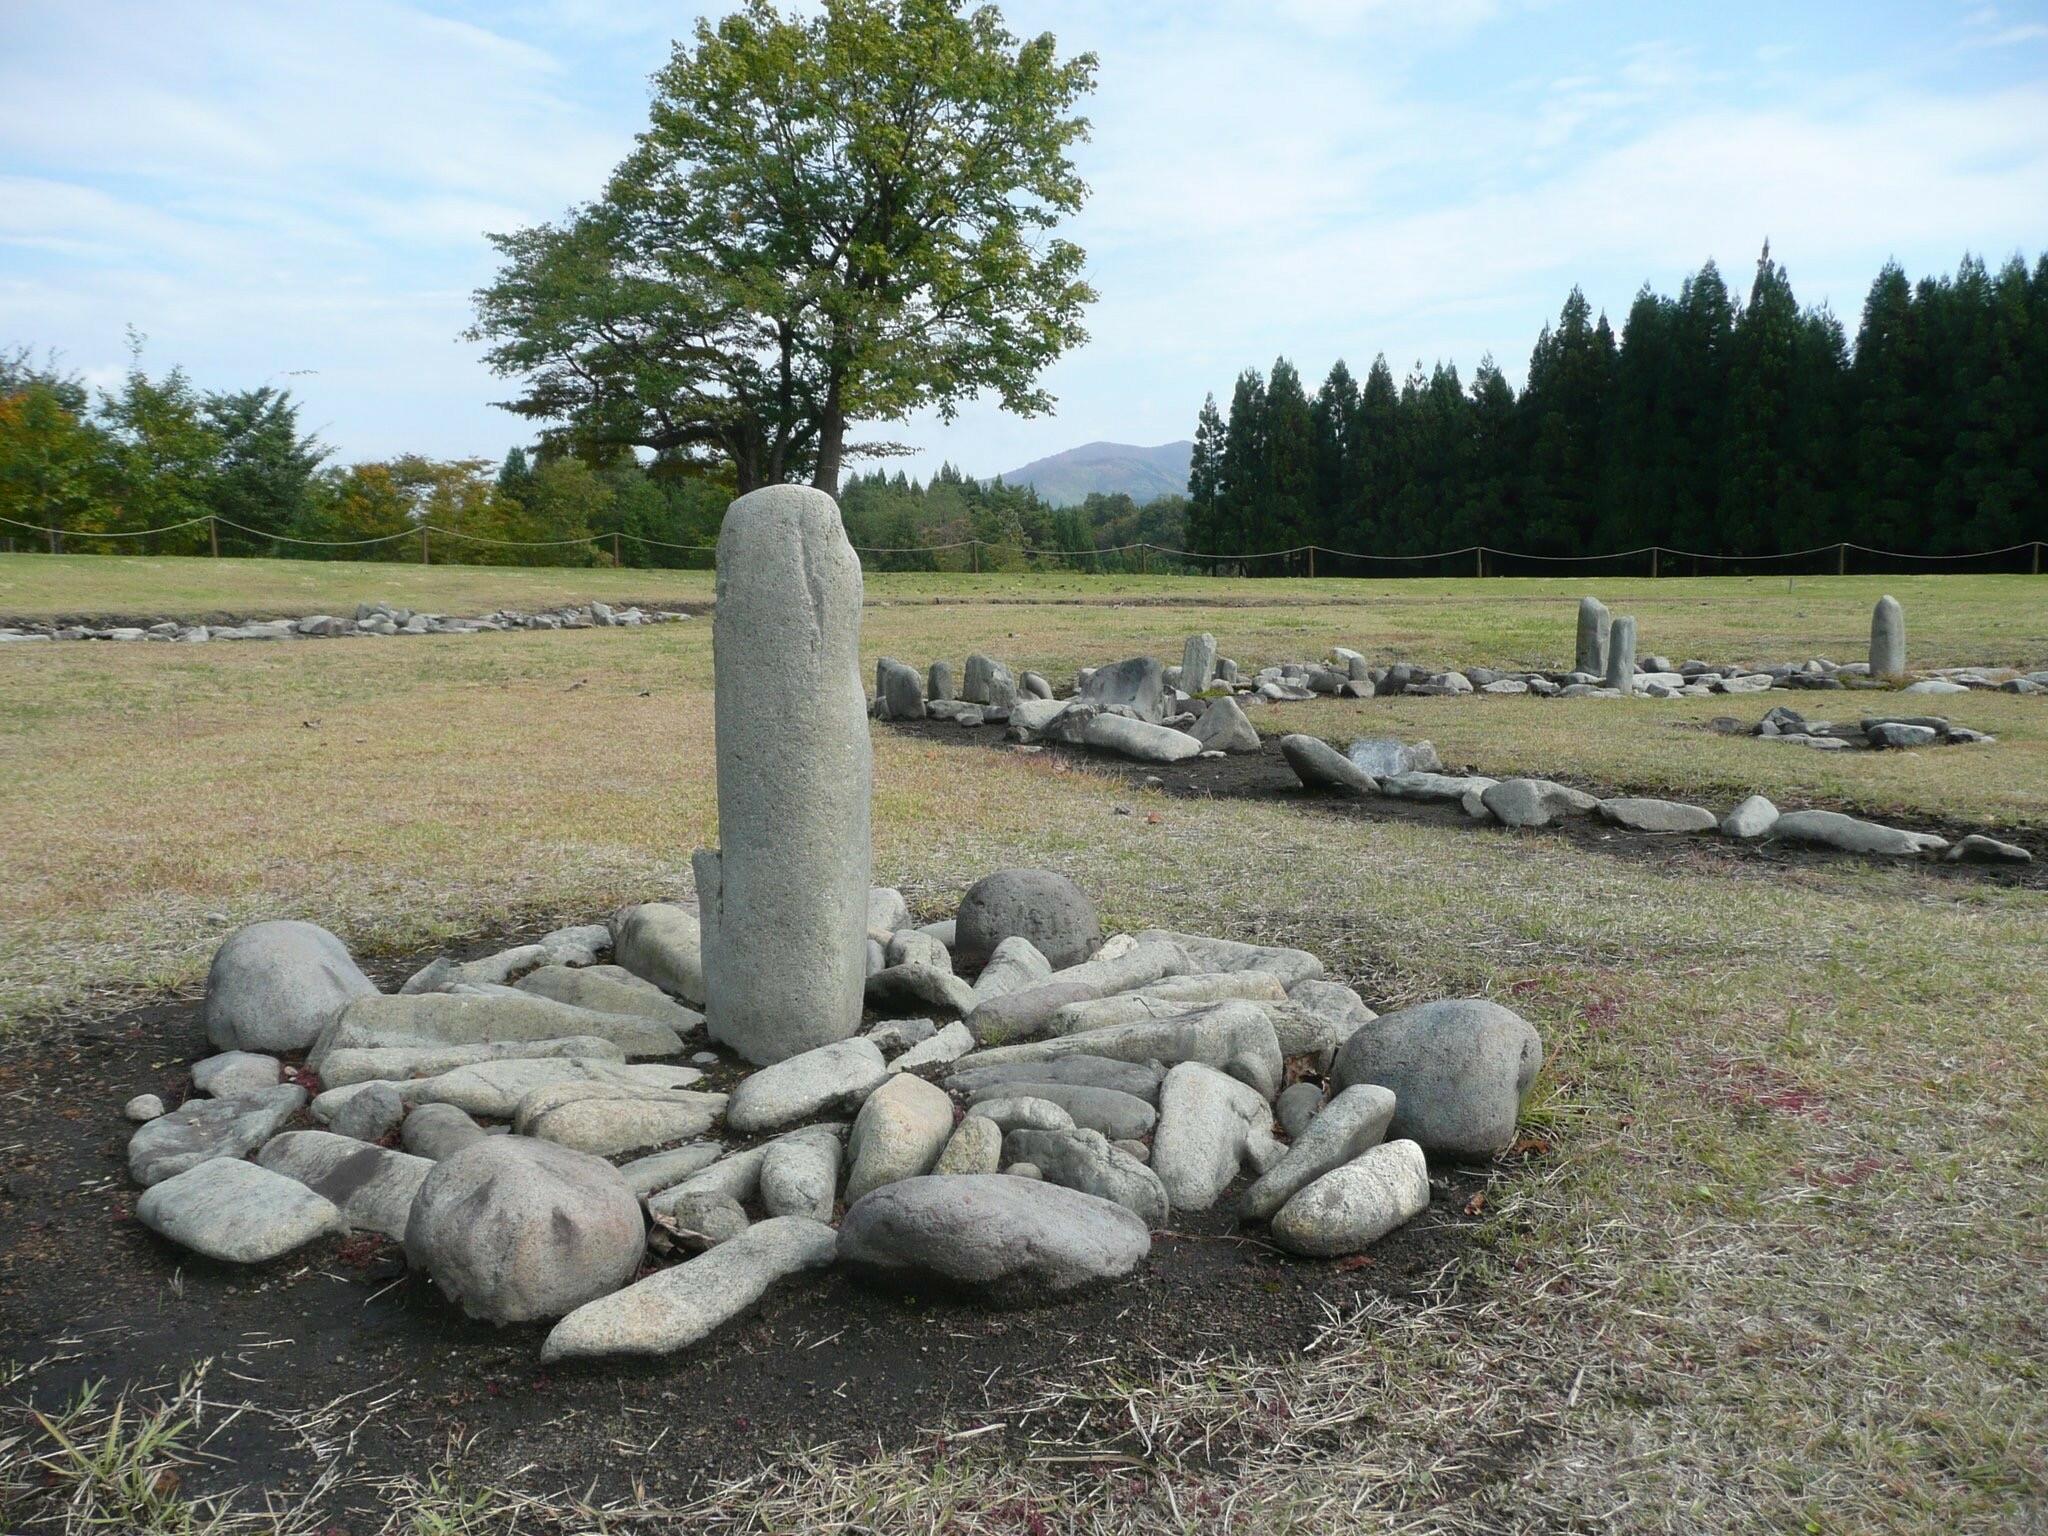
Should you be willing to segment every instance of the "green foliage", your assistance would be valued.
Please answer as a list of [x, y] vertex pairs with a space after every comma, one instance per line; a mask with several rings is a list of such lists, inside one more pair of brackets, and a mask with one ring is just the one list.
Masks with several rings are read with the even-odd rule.
[[649, 125], [598, 199], [556, 223], [493, 238], [504, 264], [496, 280], [478, 293], [475, 330], [493, 369], [525, 386], [510, 407], [588, 457], [604, 446], [637, 446], [731, 468], [739, 490], [800, 477], [836, 491], [845, 458], [875, 449], [847, 443], [847, 426], [935, 408], [943, 417], [982, 391], [1021, 415], [1051, 407], [1037, 376], [1063, 351], [1084, 341], [1082, 250], [1048, 233], [1087, 193], [1067, 154], [1088, 130], [1073, 106], [1092, 86], [1093, 56], [1059, 61], [1050, 34], [1020, 43], [990, 5], [963, 14], [958, 0], [827, 0], [819, 14], [784, 16], [765, 0], [697, 28], [655, 78]]
[[251, 390], [207, 395], [202, 414], [219, 441], [206, 498], [210, 511], [240, 528], [224, 527], [219, 532], [223, 552], [271, 553], [275, 536], [289, 531], [304, 515], [317, 471], [330, 451], [313, 437], [298, 434], [297, 405], [288, 393], [265, 386]]

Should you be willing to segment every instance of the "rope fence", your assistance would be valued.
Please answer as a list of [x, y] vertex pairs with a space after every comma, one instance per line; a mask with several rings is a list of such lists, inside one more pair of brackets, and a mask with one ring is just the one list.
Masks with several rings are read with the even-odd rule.
[[[924, 556], [967, 550], [975, 572], [980, 572], [983, 551], [1015, 552], [1027, 560], [1101, 564], [1104, 557], [1135, 557], [1141, 574], [1149, 572], [1152, 556], [1170, 562], [1208, 562], [1212, 568], [1237, 566], [1250, 576], [1252, 566], [1278, 561], [1282, 575], [1317, 576], [1320, 555], [1325, 576], [1360, 574], [1357, 567], [1438, 565], [1443, 573], [1482, 577], [1512, 575], [1516, 566], [1645, 564], [1647, 575], [1700, 574], [1702, 565], [1780, 567], [1801, 560], [1822, 568], [1810, 574], [1849, 574], [1850, 555], [1860, 556], [1859, 565], [1889, 562], [1884, 571], [1864, 570], [1857, 574], [1896, 574], [1915, 563], [2004, 562], [2040, 575], [2048, 541], [2026, 541], [1990, 550], [1956, 553], [1916, 553], [1842, 541], [1791, 551], [1754, 554], [1721, 554], [1656, 544], [1602, 554], [1558, 555], [1508, 550], [1480, 544], [1421, 554], [1393, 554], [1347, 550], [1312, 543], [1265, 551], [1233, 553], [1197, 552], [1146, 541], [1079, 550], [1041, 549], [977, 537], [924, 546], [852, 546], [861, 557]], [[418, 538], [422, 562], [431, 563], [431, 538], [508, 549], [610, 548], [617, 565], [622, 543], [694, 554], [715, 554], [716, 545], [678, 543], [623, 531], [552, 540], [506, 540], [424, 522], [399, 532], [350, 540], [315, 539], [267, 532], [212, 513], [151, 529], [106, 531], [54, 528], [0, 515], [0, 524], [48, 538], [52, 554], [60, 552], [63, 539], [100, 540], [147, 539], [207, 524], [212, 556], [220, 557], [219, 532], [222, 527], [274, 544], [321, 548], [362, 548]]]

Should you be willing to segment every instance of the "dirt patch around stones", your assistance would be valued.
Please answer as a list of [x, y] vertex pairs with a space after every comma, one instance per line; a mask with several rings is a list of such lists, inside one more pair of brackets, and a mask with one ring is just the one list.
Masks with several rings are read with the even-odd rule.
[[[949, 720], [887, 721], [889, 729], [963, 750], [1038, 751], [1131, 788], [1152, 787], [1170, 796], [1273, 802], [1340, 821], [1402, 822], [1457, 828], [1469, 835], [1561, 837], [1594, 853], [1711, 873], [1765, 872], [1790, 868], [1885, 862], [1905, 866], [1933, 880], [2048, 890], [2048, 828], [1996, 828], [1991, 835], [2028, 849], [2035, 857], [2033, 864], [1968, 864], [1929, 859], [1881, 861], [1828, 848], [1768, 841], [1748, 842], [1710, 835], [1638, 832], [1591, 816], [1566, 818], [1549, 828], [1517, 829], [1473, 821], [1458, 806], [1305, 788], [1279, 752], [1280, 722], [1272, 722], [1259, 751], [1164, 764], [1129, 761], [1078, 746], [1049, 742], [1030, 749], [1008, 742], [1002, 725], [963, 728]], [[1634, 795], [1669, 798], [1668, 788], [1602, 785], [1562, 772], [1552, 779], [1604, 798]], [[1939, 835], [1953, 841], [1984, 829], [1978, 825], [1885, 816], [1884, 824]], [[1846, 807], [1787, 798], [1780, 810], [1821, 809], [1864, 814]], [[1445, 773], [1484, 773], [1484, 767], [1446, 764]]]
[[[400, 1246], [367, 1235], [323, 1242], [257, 1268], [210, 1263], [157, 1238], [136, 1222], [121, 1106], [134, 1093], [157, 1092], [173, 1105], [190, 1094], [189, 1061], [209, 1053], [195, 997], [179, 997], [94, 1021], [46, 1020], [0, 1052], [0, 1232], [0, 1358], [26, 1368], [4, 1406], [60, 1407], [87, 1383], [164, 1390], [207, 1361], [208, 1430], [244, 1407], [205, 1447], [215, 1461], [186, 1475], [192, 1494], [239, 1488], [302, 1495], [339, 1450], [347, 1469], [328, 1514], [337, 1533], [378, 1530], [384, 1517], [366, 1480], [427, 1470], [458, 1444], [465, 1478], [528, 1488], [680, 1501], [707, 1482], [744, 1475], [766, 1457], [835, 1442], [854, 1452], [930, 1445], [938, 1435], [1005, 1423], [981, 1443], [1057, 1442], [1077, 1428], [1053, 1405], [1019, 1426], [1015, 1412], [1046, 1385], [1204, 1355], [1278, 1362], [1301, 1352], [1335, 1316], [1376, 1298], [1433, 1299], [1479, 1220], [1466, 1211], [1490, 1177], [1480, 1170], [1433, 1170], [1431, 1209], [1356, 1259], [1311, 1262], [1280, 1254], [1230, 1215], [1240, 1183], [1212, 1211], [1178, 1218], [1136, 1278], [1044, 1309], [999, 1311], [959, 1300], [878, 1293], [833, 1270], [788, 1281], [748, 1317], [681, 1355], [542, 1368], [537, 1355], [547, 1325], [499, 1329], [465, 1319], [422, 1277], [407, 1272]], [[391, 990], [439, 950], [367, 966]], [[508, 933], [449, 948], [457, 957], [485, 954], [535, 935]]]

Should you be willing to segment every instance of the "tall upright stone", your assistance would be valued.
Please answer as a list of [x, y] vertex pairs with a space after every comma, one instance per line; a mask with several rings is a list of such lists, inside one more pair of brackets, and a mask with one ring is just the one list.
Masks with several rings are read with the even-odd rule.
[[1636, 619], [1631, 616], [1613, 617], [1609, 631], [1604, 672], [1605, 686], [1619, 690], [1626, 695], [1634, 691], [1636, 639]]
[[1575, 670], [1594, 676], [1605, 676], [1607, 666], [1611, 620], [1609, 611], [1604, 604], [1589, 596], [1582, 598], [1579, 606], [1577, 624]]
[[1880, 598], [1873, 610], [1869, 658], [1870, 671], [1873, 678], [1891, 681], [1902, 680], [1906, 672], [1905, 635], [1902, 606], [1888, 593]]
[[1191, 695], [1203, 693], [1214, 685], [1217, 647], [1213, 634], [1203, 633], [1187, 637], [1184, 647], [1180, 685], [1181, 690]]
[[863, 576], [832, 497], [812, 488], [779, 484], [754, 491], [730, 504], [719, 535], [713, 632], [717, 779], [721, 849], [697, 851], [694, 862], [702, 915], [702, 953], [709, 1032], [754, 1063], [769, 1063], [854, 1035], [861, 1021], [866, 965], [866, 919], [870, 877], [871, 751], [858, 651]]

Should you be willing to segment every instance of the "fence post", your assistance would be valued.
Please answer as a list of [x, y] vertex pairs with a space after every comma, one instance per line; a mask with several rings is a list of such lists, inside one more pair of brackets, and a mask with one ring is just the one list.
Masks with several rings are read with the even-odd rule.
[[[1141, 543], [1139, 547], [1140, 576], [1149, 574], [1149, 564], [1148, 559], [1149, 545]], [[2038, 568], [2038, 545], [2037, 547], [2037, 570]]]
[[1651, 569], [1650, 573], [1652, 580], [1660, 577], [1659, 547], [1653, 545], [1650, 550], [1651, 556]]
[[218, 520], [216, 516], [210, 515], [208, 519], [211, 551], [212, 558], [218, 559], [220, 554], [218, 535]]
[[615, 530], [612, 536], [612, 542], [615, 568], [621, 568], [622, 562], [620, 551], [620, 533]]
[[60, 552], [58, 531], [54, 527], [49, 530], [49, 537], [50, 553], [55, 554]]
[[1480, 578], [1485, 577], [1484, 556], [1484, 546], [1475, 546], [1475, 575]]
[[2042, 563], [2042, 553], [2043, 545], [2042, 541], [2035, 541], [2033, 548], [2033, 575], [2041, 575]]
[[424, 565], [430, 563], [429, 552], [429, 531], [427, 525], [423, 523], [421, 527], [421, 560]]
[[1315, 563], [1316, 548], [1312, 543], [1307, 549], [1307, 555], [1308, 575], [1310, 579], [1314, 579], [1316, 574]]
[[978, 575], [979, 571], [979, 550], [980, 544], [978, 538], [970, 541], [972, 572]]
[[1837, 575], [1841, 576], [1846, 574], [1846, 542], [1838, 543], [1838, 564]]

